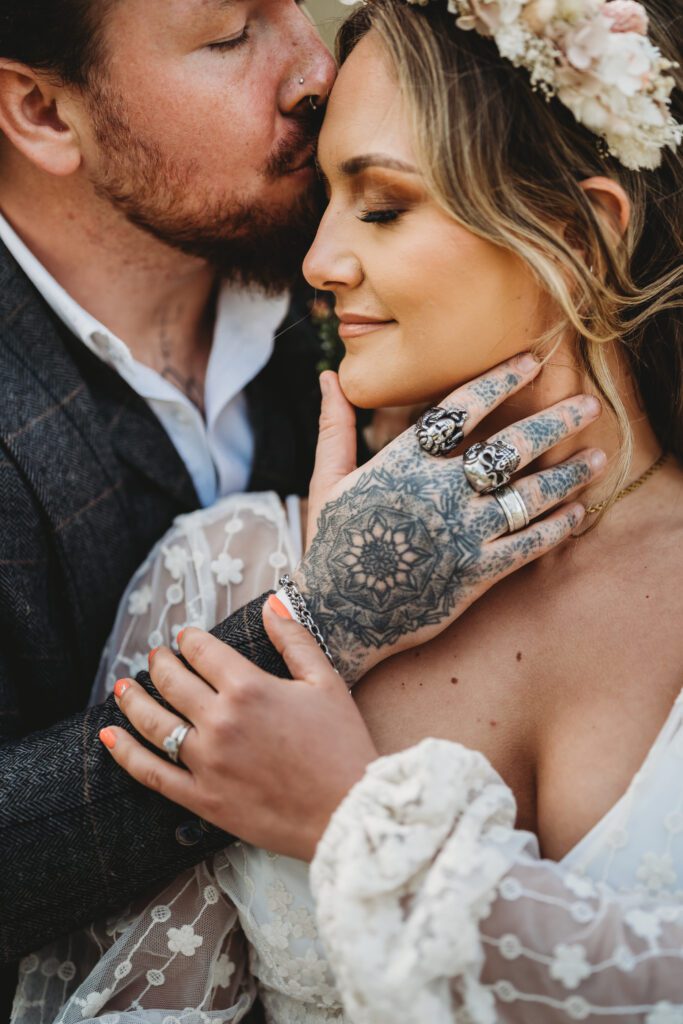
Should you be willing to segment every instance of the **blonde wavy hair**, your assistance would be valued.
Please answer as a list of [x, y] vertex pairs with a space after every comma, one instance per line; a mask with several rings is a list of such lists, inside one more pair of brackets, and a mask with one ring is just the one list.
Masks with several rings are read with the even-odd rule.
[[[434, 199], [456, 220], [478, 236], [514, 252], [529, 265], [551, 300], [552, 322], [536, 345], [544, 357], [569, 329], [576, 338], [579, 362], [597, 394], [616, 418], [622, 441], [621, 455], [611, 477], [611, 502], [628, 479], [633, 445], [629, 418], [610, 367], [609, 351], [614, 342], [624, 347], [647, 415], [664, 449], [683, 459], [683, 265], [683, 165], [680, 155], [666, 149], [658, 170], [630, 172], [608, 155], [593, 134], [577, 123], [565, 107], [532, 91], [527, 74], [500, 57], [493, 42], [457, 27], [444, 0], [420, 8], [400, 0], [371, 0], [353, 12], [340, 29], [337, 46], [340, 64], [369, 30], [374, 30], [383, 43], [409, 111], [418, 162]], [[579, 182], [602, 174], [620, 183], [631, 201], [632, 215], [624, 238], [605, 226]], [[683, 16], [665, 12], [664, 0], [649, 0], [650, 35], [664, 54], [674, 60], [680, 57], [680, 32]], [[675, 118], [682, 122], [680, 71], [672, 105]]]

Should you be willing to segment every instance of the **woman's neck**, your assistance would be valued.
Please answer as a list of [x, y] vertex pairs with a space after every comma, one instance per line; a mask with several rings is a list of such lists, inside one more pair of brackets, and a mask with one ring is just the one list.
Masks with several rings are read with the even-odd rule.
[[[596, 393], [577, 363], [572, 344], [563, 341], [531, 385], [512, 397], [486, 420], [482, 429], [473, 434], [473, 440], [480, 440], [515, 422], [539, 412], [566, 398], [582, 393]], [[626, 483], [638, 478], [661, 455], [661, 446], [648, 420], [639, 398], [635, 382], [624, 356], [615, 346], [608, 354], [608, 364], [619, 395], [626, 409], [633, 434], [633, 454]], [[595, 503], [610, 495], [609, 470], [617, 464], [622, 445], [616, 419], [608, 408], [604, 407], [602, 416], [580, 434], [570, 437], [537, 460], [534, 469], [542, 469], [563, 461], [580, 450], [597, 447], [605, 451], [608, 458], [608, 467], [605, 476], [582, 494], [582, 502]]]

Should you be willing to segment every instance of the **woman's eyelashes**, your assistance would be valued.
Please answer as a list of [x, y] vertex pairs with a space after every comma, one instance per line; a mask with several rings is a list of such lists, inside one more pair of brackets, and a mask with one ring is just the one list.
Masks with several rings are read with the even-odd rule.
[[395, 223], [405, 211], [397, 208], [382, 208], [373, 210], [369, 209], [363, 210], [358, 215], [360, 221], [366, 223], [382, 225], [383, 224]]

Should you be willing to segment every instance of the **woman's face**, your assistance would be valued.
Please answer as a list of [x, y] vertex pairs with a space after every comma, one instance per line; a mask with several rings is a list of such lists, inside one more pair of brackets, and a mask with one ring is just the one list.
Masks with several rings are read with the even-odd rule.
[[454, 387], [529, 346], [540, 334], [540, 291], [526, 265], [514, 255], [472, 234], [442, 210], [427, 193], [417, 168], [407, 113], [378, 38], [371, 32], [362, 39], [345, 63], [333, 89], [319, 143], [318, 159], [328, 187], [329, 203], [303, 269], [312, 286], [334, 292], [346, 354], [340, 369], [340, 381], [348, 398], [361, 408], [414, 404], [439, 398]]

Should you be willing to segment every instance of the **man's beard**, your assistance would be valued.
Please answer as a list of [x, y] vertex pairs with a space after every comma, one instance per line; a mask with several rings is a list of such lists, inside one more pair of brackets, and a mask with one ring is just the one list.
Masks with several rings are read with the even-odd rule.
[[[103, 159], [94, 181], [96, 191], [135, 224], [169, 246], [209, 262], [223, 278], [275, 294], [286, 290], [300, 276], [303, 259], [313, 240], [323, 207], [322, 187], [316, 177], [304, 193], [284, 207], [205, 192], [197, 184], [202, 169], [190, 158], [182, 164], [165, 156], [157, 144], [136, 136], [129, 125], [123, 100], [116, 98], [106, 85], [90, 89], [94, 131]], [[319, 129], [320, 115], [311, 110], [292, 122], [292, 130], [271, 155], [262, 173], [265, 182], [277, 181], [314, 146]]]

